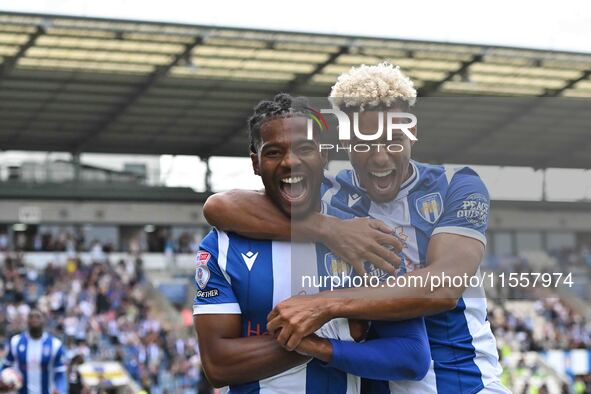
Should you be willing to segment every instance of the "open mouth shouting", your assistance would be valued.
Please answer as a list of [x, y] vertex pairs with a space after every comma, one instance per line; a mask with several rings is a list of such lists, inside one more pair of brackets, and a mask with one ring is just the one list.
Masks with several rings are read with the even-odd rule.
[[396, 178], [396, 170], [392, 168], [389, 169], [373, 170], [368, 171], [368, 179], [371, 183], [375, 190], [381, 193], [389, 191], [395, 184]]
[[289, 205], [299, 205], [307, 200], [309, 189], [308, 177], [301, 175], [292, 175], [290, 176], [285, 176], [280, 179], [279, 188], [282, 199]]

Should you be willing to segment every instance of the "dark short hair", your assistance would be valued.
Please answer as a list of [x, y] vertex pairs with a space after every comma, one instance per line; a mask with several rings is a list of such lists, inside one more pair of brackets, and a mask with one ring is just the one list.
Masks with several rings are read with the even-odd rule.
[[34, 313], [37, 313], [41, 315], [41, 317], [45, 319], [46, 317], [45, 313], [39, 308], [38, 307], [34, 307], [29, 310], [27, 317]]
[[251, 153], [257, 153], [261, 140], [260, 132], [263, 124], [270, 120], [282, 117], [287, 117], [297, 115], [307, 115], [309, 111], [308, 100], [303, 97], [293, 97], [286, 93], [280, 93], [275, 96], [272, 101], [267, 100], [259, 102], [253, 109], [253, 113], [248, 120], [249, 134], [249, 148]]

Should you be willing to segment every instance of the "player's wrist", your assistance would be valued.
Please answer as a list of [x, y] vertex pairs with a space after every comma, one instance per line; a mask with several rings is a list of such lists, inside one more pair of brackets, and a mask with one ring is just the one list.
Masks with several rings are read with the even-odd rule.
[[325, 301], [321, 307], [322, 313], [327, 321], [336, 318], [340, 317], [344, 317], [344, 310], [343, 306], [346, 301], [345, 299], [337, 298], [325, 298]]
[[319, 241], [326, 245], [331, 243], [331, 240], [334, 235], [334, 229], [337, 224], [340, 220], [334, 217], [326, 215], [317, 212], [310, 216], [311, 220], [312, 218], [311, 225], [312, 223], [311, 230], [315, 238]]
[[316, 242], [327, 243], [325, 242], [330, 236], [330, 226], [334, 225], [333, 218], [322, 214], [318, 212], [313, 212], [305, 218], [300, 220], [292, 220], [291, 226], [292, 228], [292, 240], [311, 242]]
[[333, 350], [332, 343], [327, 339], [322, 338], [318, 338], [316, 346], [317, 352], [315, 358], [326, 363], [330, 362], [332, 358]]
[[332, 344], [328, 339], [317, 337], [316, 335], [312, 335], [305, 339], [304, 347], [307, 354], [314, 358], [326, 363], [330, 362], [332, 358], [333, 349]]

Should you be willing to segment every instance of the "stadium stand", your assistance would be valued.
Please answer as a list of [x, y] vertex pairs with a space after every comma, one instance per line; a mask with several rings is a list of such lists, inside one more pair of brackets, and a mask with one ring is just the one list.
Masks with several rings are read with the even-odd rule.
[[[388, 61], [400, 66], [413, 80], [427, 111], [435, 115], [422, 117], [421, 135], [425, 138], [414, 153], [419, 160], [430, 162], [576, 168], [589, 168], [590, 146], [582, 127], [589, 123], [590, 111], [579, 111], [591, 94], [591, 55], [587, 54], [491, 46], [231, 28], [2, 12], [0, 16], [0, 56], [2, 88], [0, 95], [0, 141], [5, 149], [50, 151], [196, 155], [204, 159], [214, 156], [244, 156], [244, 121], [257, 101], [283, 91], [314, 97], [326, 97], [337, 76], [352, 66]], [[561, 124], [560, 139], [555, 137], [554, 119], [567, 117], [572, 121]], [[549, 146], [564, 154], [546, 155]], [[456, 117], [443, 116], [450, 111], [457, 111]]]
[[591, 367], [589, 360], [591, 356], [589, 349], [591, 341], [591, 324], [585, 317], [568, 307], [558, 299], [545, 299], [540, 301], [515, 300], [490, 303], [489, 308], [489, 320], [496, 336], [498, 349], [504, 368], [503, 379], [505, 384], [513, 389], [515, 393], [557, 393], [566, 392], [577, 387], [584, 392], [590, 388], [589, 382]]
[[[504, 383], [516, 393], [560, 393], [567, 392], [586, 393], [591, 389], [591, 324], [587, 292], [582, 299], [576, 287], [565, 291], [530, 286], [529, 288], [512, 289], [508, 288], [487, 288], [489, 303], [488, 318], [497, 340], [497, 345], [504, 369], [502, 378]], [[591, 277], [587, 264], [589, 256], [587, 247], [583, 246], [579, 249], [565, 248], [559, 250], [545, 251], [541, 250], [522, 253], [518, 256], [506, 256], [499, 258], [489, 255], [485, 270], [490, 270], [493, 261], [494, 272], [517, 273], [528, 272], [552, 273], [561, 271], [572, 272], [578, 282], [587, 283]]]
[[200, 362], [195, 338], [187, 331], [181, 332], [174, 330], [159, 308], [155, 307], [155, 300], [147, 295], [145, 279], [138, 264], [140, 260], [134, 257], [113, 261], [107, 258], [84, 265], [76, 258], [71, 259], [63, 266], [54, 265], [50, 261], [42, 271], [29, 267], [20, 254], [5, 253], [0, 271], [0, 340], [4, 343], [12, 335], [25, 329], [27, 312], [35, 305], [48, 315], [47, 328], [65, 342], [68, 359], [76, 355], [83, 355], [87, 361], [116, 361], [122, 364], [132, 378], [152, 393], [194, 391], [201, 379]]

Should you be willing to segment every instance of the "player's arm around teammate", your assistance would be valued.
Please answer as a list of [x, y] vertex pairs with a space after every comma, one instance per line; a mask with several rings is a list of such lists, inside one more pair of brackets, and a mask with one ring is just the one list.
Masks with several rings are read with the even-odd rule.
[[[289, 349], [318, 359], [337, 369], [362, 377], [381, 380], [421, 380], [428, 371], [431, 359], [429, 345], [423, 320], [418, 318], [395, 323], [383, 322], [373, 322], [379, 338], [360, 343], [355, 342], [320, 338], [314, 335], [307, 335], [298, 346]], [[251, 236], [270, 238], [264, 231], [277, 231], [280, 237], [288, 238], [292, 227], [288, 218], [262, 193], [236, 190], [219, 195], [213, 204], [208, 203], [207, 210], [216, 210], [214, 217], [223, 221], [214, 223], [218, 227], [224, 227], [231, 230], [239, 229]], [[352, 226], [344, 230], [364, 241], [373, 237], [381, 238], [387, 228], [378, 221], [366, 218], [355, 220], [341, 220], [333, 217], [318, 215], [332, 224], [347, 223]], [[329, 231], [322, 235], [324, 240], [330, 235], [342, 240], [338, 226], [331, 226]], [[281, 344], [285, 341], [285, 332], [291, 335], [290, 326], [285, 331], [278, 329], [274, 334]], [[302, 227], [314, 228], [312, 220], [309, 224], [300, 222], [300, 238], [305, 237]], [[242, 215], [230, 214], [225, 210], [235, 210], [247, 213]], [[241, 222], [240, 216], [247, 216], [252, 214], [254, 219]], [[256, 211], [267, 212], [266, 219], [257, 217]], [[360, 235], [355, 232], [367, 225], [366, 232]], [[241, 210], [247, 206], [258, 206], [257, 210]], [[340, 243], [344, 248], [349, 247], [349, 243]], [[316, 226], [315, 234], [321, 233]], [[378, 247], [384, 247], [378, 242]], [[372, 227], [375, 222], [376, 228]]]
[[[453, 309], [464, 290], [464, 287], [436, 287], [432, 293], [428, 286], [398, 288], [394, 287], [345, 289], [322, 293], [317, 296], [296, 296], [284, 301], [277, 306], [269, 316], [269, 330], [283, 328], [277, 340], [289, 349], [295, 349], [301, 339], [311, 334], [329, 320], [338, 317], [371, 320], [402, 320], [429, 315]], [[264, 237], [277, 237], [289, 239], [293, 226], [289, 219], [274, 207], [265, 195], [254, 191], [235, 191], [217, 194], [209, 198], [204, 208], [204, 212], [211, 225], [221, 225], [233, 231], [248, 231], [252, 235]], [[426, 268], [415, 270], [412, 275], [424, 278], [444, 272], [448, 275], [473, 275], [477, 270], [484, 253], [484, 245], [479, 240], [454, 234], [442, 233], [433, 236], [429, 242]], [[311, 238], [334, 239], [326, 245], [337, 244], [343, 246], [340, 255], [356, 253], [352, 242], [342, 243], [342, 236], [338, 230], [347, 221], [325, 216], [330, 224], [331, 231], [324, 231], [322, 224], [314, 227], [311, 220], [310, 231], [307, 236]], [[379, 235], [368, 230], [362, 238]], [[366, 258], [362, 254], [355, 258], [362, 261]], [[265, 212], [265, 217], [257, 217], [258, 212]], [[363, 217], [369, 224], [378, 222]], [[352, 236], [361, 225], [351, 230]], [[305, 237], [303, 230], [298, 237]], [[257, 206], [258, 210], [251, 210], [252, 206]], [[377, 247], [381, 246], [381, 241], [376, 243]]]
[[352, 265], [359, 274], [364, 274], [364, 262], [369, 261], [375, 266], [391, 274], [395, 274], [395, 266], [401, 262], [397, 253], [402, 249], [402, 242], [392, 234], [393, 230], [381, 221], [369, 218], [355, 218], [343, 220], [316, 212], [300, 220], [289, 219], [274, 205], [264, 191], [252, 191], [235, 189], [210, 196], [203, 207], [204, 216], [211, 225], [222, 230], [235, 232], [251, 238], [314, 242], [323, 243], [337, 255]]
[[[423, 286], [342, 289], [321, 293], [317, 296], [296, 296], [282, 302], [269, 314], [268, 330], [272, 331], [281, 328], [281, 334], [277, 340], [288, 349], [294, 349], [303, 338], [330, 319], [338, 317], [357, 319], [403, 320], [444, 312], [454, 308], [465, 289], [463, 286], [439, 286], [431, 290], [429, 285]], [[484, 245], [477, 240], [459, 235], [442, 233], [434, 235], [429, 243], [426, 267], [414, 271], [407, 276], [421, 277], [416, 283], [428, 283], [428, 277], [445, 274], [450, 277], [467, 275], [470, 277], [476, 273], [484, 252]]]
[[298, 353], [314, 357], [326, 363], [330, 367], [364, 378], [387, 381], [411, 380], [415, 381], [422, 380], [428, 372], [431, 362], [431, 354], [423, 318], [417, 318], [398, 322], [376, 321], [371, 323], [375, 338], [362, 342], [320, 338], [313, 334], [304, 338], [294, 350]]
[[199, 339], [201, 357], [205, 373], [214, 387], [220, 387], [262, 379], [272, 376], [308, 361], [310, 357], [287, 351], [281, 347], [273, 337], [267, 335], [263, 336], [241, 337], [241, 317], [237, 314], [194, 315], [194, 323]]

